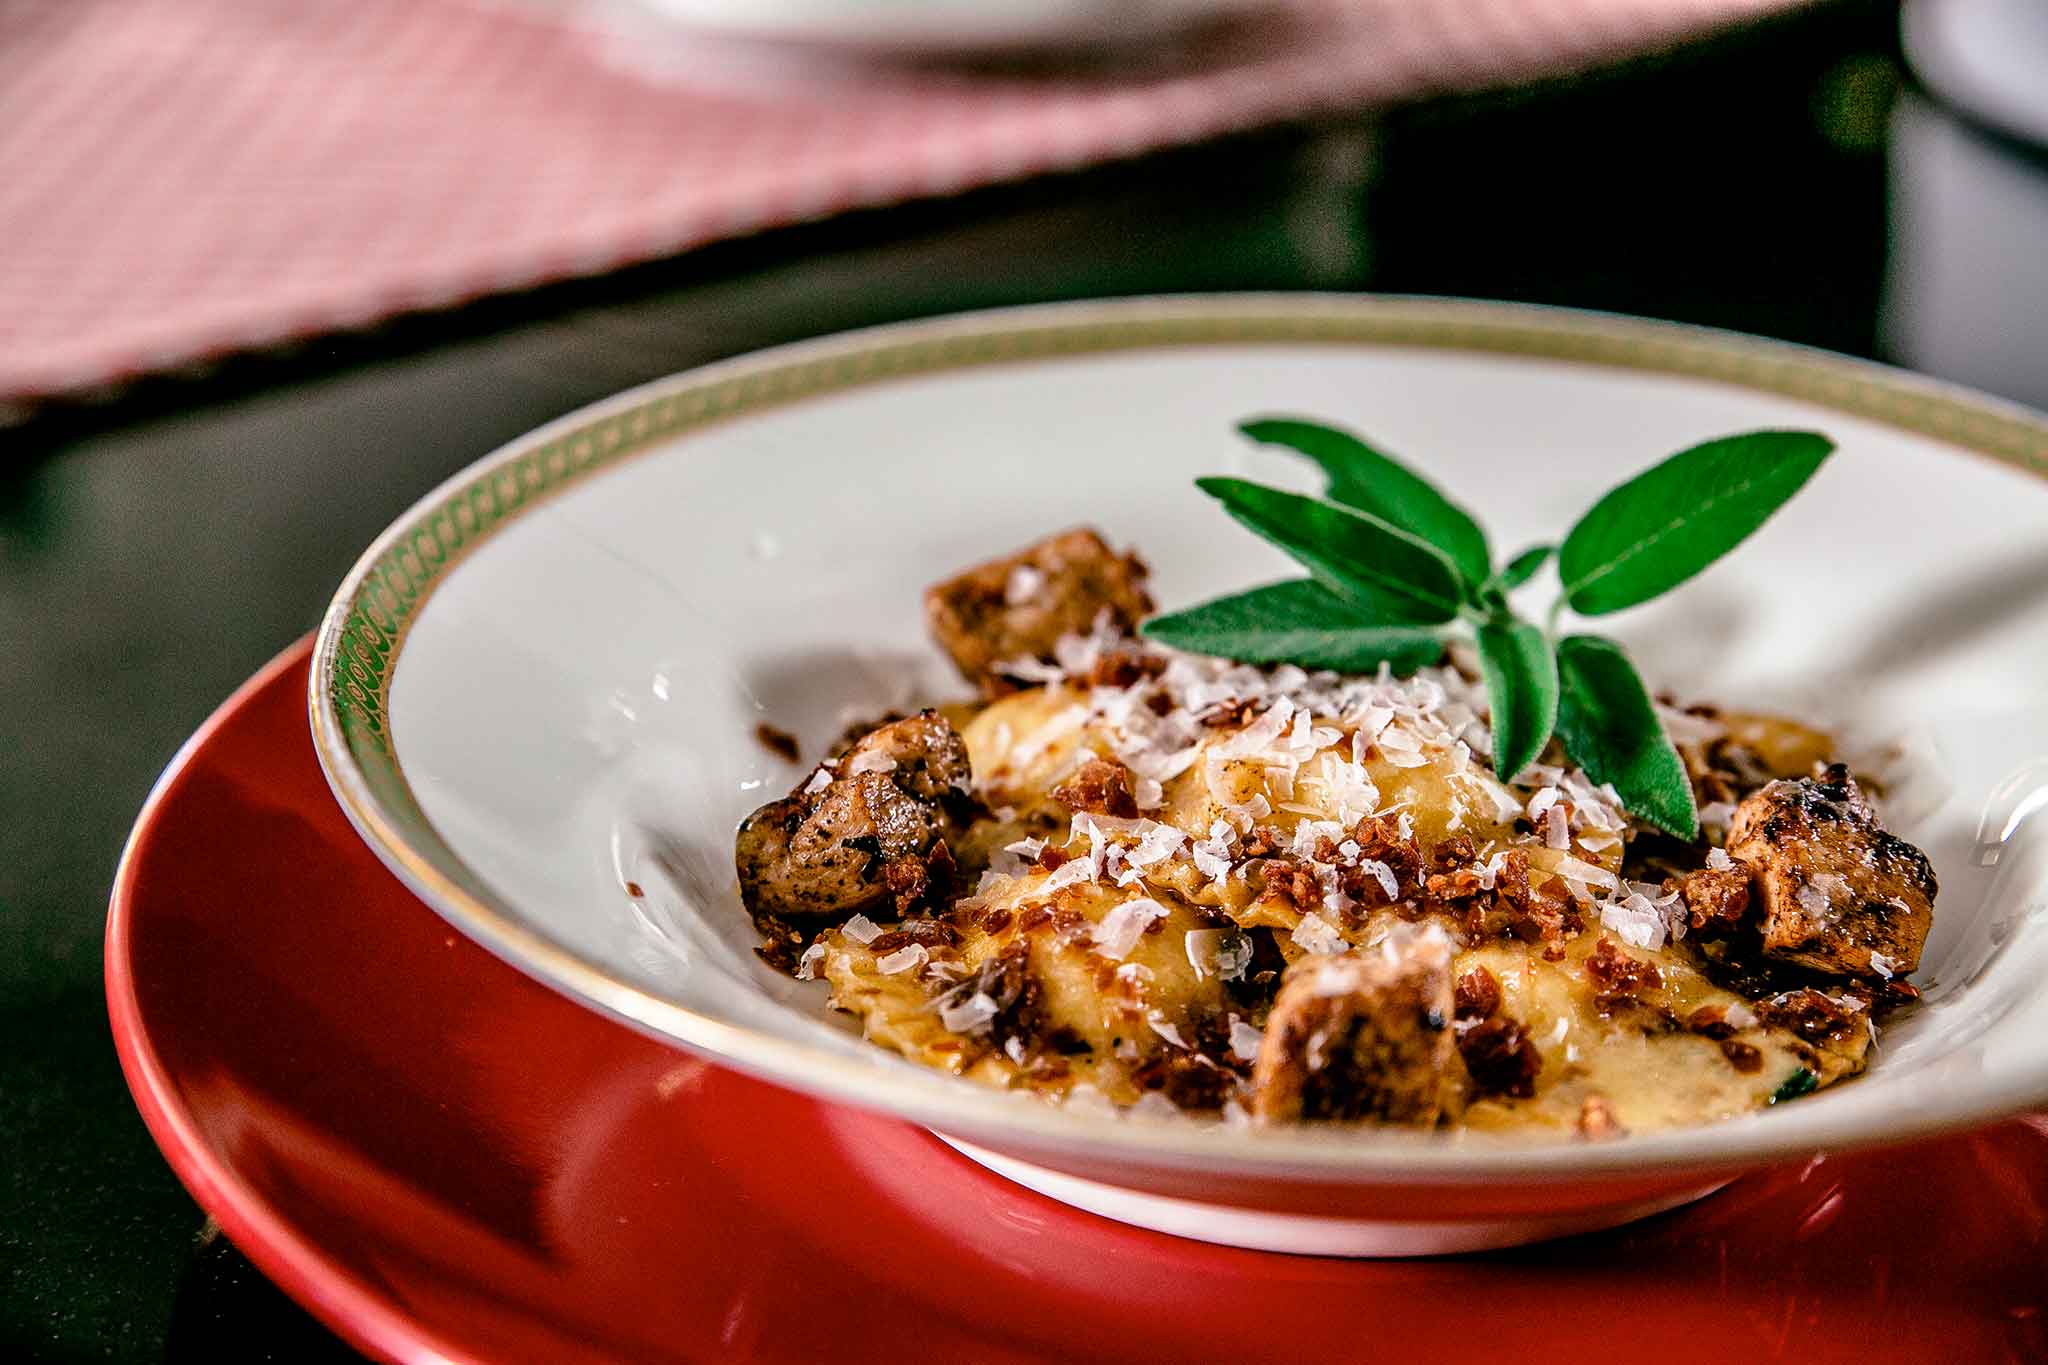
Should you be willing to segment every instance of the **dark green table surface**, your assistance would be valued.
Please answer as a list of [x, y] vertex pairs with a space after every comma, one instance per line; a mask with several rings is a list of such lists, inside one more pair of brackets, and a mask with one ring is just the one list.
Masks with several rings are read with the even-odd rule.
[[1224, 289], [1326, 289], [1437, 293], [1555, 302], [1726, 326], [1862, 354], [1881, 354], [1901, 98], [1894, 8], [1847, 0], [1625, 69], [1342, 123], [1270, 132], [1116, 167], [791, 230], [650, 267], [228, 365], [207, 378], [153, 381], [99, 405], [51, 407], [0, 433], [0, 1357], [54, 1360], [352, 1360], [215, 1235], [154, 1150], [130, 1102], [110, 1045], [100, 978], [103, 908], [122, 839], [153, 778], [191, 729], [248, 673], [310, 627], [358, 548], [427, 488], [508, 438], [591, 399], [669, 371], [804, 335], [962, 308], [1108, 294]]

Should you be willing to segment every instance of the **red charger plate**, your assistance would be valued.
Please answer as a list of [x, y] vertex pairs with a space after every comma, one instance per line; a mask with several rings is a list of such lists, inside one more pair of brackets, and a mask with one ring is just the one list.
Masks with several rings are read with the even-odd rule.
[[536, 985], [455, 933], [380, 867], [329, 797], [306, 733], [304, 641], [238, 690], [186, 745], [144, 807], [119, 870], [109, 918], [105, 968], [114, 1036], [141, 1114], [181, 1180], [261, 1270], [359, 1348], [390, 1361], [1061, 1361], [1409, 1359], [1451, 1362], [2048, 1360], [2048, 1116], [1905, 1148], [1825, 1159], [1744, 1179], [1706, 1202], [1614, 1232], [1477, 1257], [1409, 1262], [1320, 1260], [1237, 1250], [1137, 1230], [1053, 1203], [970, 1163], [918, 1128], [771, 1088], [632, 1033]]

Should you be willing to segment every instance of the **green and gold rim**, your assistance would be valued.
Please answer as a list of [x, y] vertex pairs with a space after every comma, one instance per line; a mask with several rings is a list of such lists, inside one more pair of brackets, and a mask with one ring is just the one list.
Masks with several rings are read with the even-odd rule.
[[[373, 543], [344, 580], [319, 627], [308, 702], [316, 750], [338, 801], [373, 850], [422, 897], [471, 936], [552, 985], [642, 1028], [704, 1050], [751, 1071], [872, 1104], [873, 1071], [820, 1080], [813, 1071], [839, 1061], [791, 1042], [729, 1025], [654, 996], [563, 949], [529, 927], [463, 863], [423, 814], [393, 743], [388, 712], [392, 679], [411, 624], [467, 553], [544, 501], [629, 459], [707, 427], [842, 391], [943, 372], [1127, 351], [1210, 346], [1283, 345], [1443, 350], [1531, 358], [1677, 376], [1787, 397], [1939, 440], [2035, 473], [2048, 475], [2048, 416], [1922, 376], [1813, 349], [1707, 329], [1537, 306], [1426, 298], [1291, 294], [1139, 298], [1006, 309], [875, 328], [778, 348], [671, 376], [582, 409], [508, 444], [429, 493]], [[1343, 1151], [1303, 1135], [1287, 1135], [1294, 1160]], [[1210, 1152], [1217, 1135], [1196, 1134]]]

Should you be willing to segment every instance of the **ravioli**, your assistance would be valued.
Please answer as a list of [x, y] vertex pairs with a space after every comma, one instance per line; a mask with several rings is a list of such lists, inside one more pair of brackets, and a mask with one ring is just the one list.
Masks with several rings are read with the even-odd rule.
[[[1726, 1118], [1833, 1084], [1866, 1066], [1879, 1012], [1913, 994], [1904, 981], [1823, 973], [1771, 958], [1759, 934], [1751, 871], [1709, 840], [1685, 846], [1633, 823], [1615, 793], [1568, 764], [1555, 744], [1525, 773], [1495, 774], [1477, 671], [1452, 658], [1403, 678], [1312, 673], [1187, 655], [1134, 639], [1108, 611], [1087, 634], [1066, 633], [1000, 668], [973, 654], [986, 703], [886, 724], [769, 808], [771, 850], [818, 848], [843, 912], [822, 923], [795, 912], [823, 903], [790, 892], [769, 908], [742, 882], [772, 941], [804, 944], [795, 972], [822, 979], [875, 1045], [985, 1085], [1248, 1121], [1355, 1121], [1604, 1138]], [[1845, 819], [1876, 820], [1846, 769], [1803, 778], [1827, 741], [1806, 726], [1703, 710], [1668, 714], [1708, 811], [1724, 828], [1739, 801], [1788, 801], [1827, 779]], [[914, 839], [864, 836], [834, 794], [852, 783]], [[778, 864], [762, 885], [802, 885], [804, 867]], [[975, 586], [980, 620], [1000, 579], [983, 567]]]

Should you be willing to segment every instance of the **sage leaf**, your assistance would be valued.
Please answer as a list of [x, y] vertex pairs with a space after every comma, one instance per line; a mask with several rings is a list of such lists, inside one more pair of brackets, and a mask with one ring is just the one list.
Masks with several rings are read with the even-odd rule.
[[1539, 544], [1521, 552], [1487, 580], [1483, 586], [1501, 593], [1509, 592], [1524, 585], [1536, 574], [1556, 551], [1556, 546], [1548, 544]]
[[1765, 430], [1716, 439], [1678, 453], [1608, 492], [1573, 527], [1559, 550], [1560, 571], [1568, 604], [1583, 615], [1603, 615], [1650, 600], [1694, 575], [1753, 533], [1810, 478], [1835, 447], [1829, 439], [1815, 432]]
[[1440, 637], [1431, 629], [1387, 624], [1361, 612], [1359, 608], [1311, 579], [1275, 582], [1146, 621], [1140, 629], [1146, 637], [1185, 651], [1255, 663], [1293, 663], [1306, 667], [1358, 672], [1377, 669], [1382, 662], [1403, 675], [1440, 659], [1445, 648]]
[[1441, 551], [1414, 536], [1368, 514], [1309, 497], [1235, 478], [1210, 477], [1196, 480], [1198, 487], [1219, 501], [1234, 519], [1291, 555], [1327, 587], [1389, 624], [1440, 624], [1457, 614], [1463, 593], [1457, 571]]
[[1475, 587], [1487, 578], [1492, 560], [1486, 533], [1476, 520], [1422, 476], [1348, 432], [1298, 418], [1270, 417], [1243, 422], [1238, 429], [1251, 440], [1292, 449], [1314, 461], [1328, 477], [1326, 497], [1370, 514], [1441, 549], [1456, 567], [1466, 585]]
[[1475, 634], [1490, 707], [1495, 771], [1503, 781], [1509, 781], [1536, 759], [1552, 734], [1558, 713], [1559, 687], [1556, 658], [1543, 631], [1532, 624], [1517, 622], [1481, 624]]
[[1610, 782], [1629, 811], [1665, 832], [1691, 841], [1699, 834], [1694, 793], [1682, 762], [1657, 717], [1646, 687], [1624, 652], [1612, 640], [1592, 635], [1574, 635], [1559, 641], [1556, 648], [1559, 694], [1556, 729], [1569, 756], [1596, 782]]

